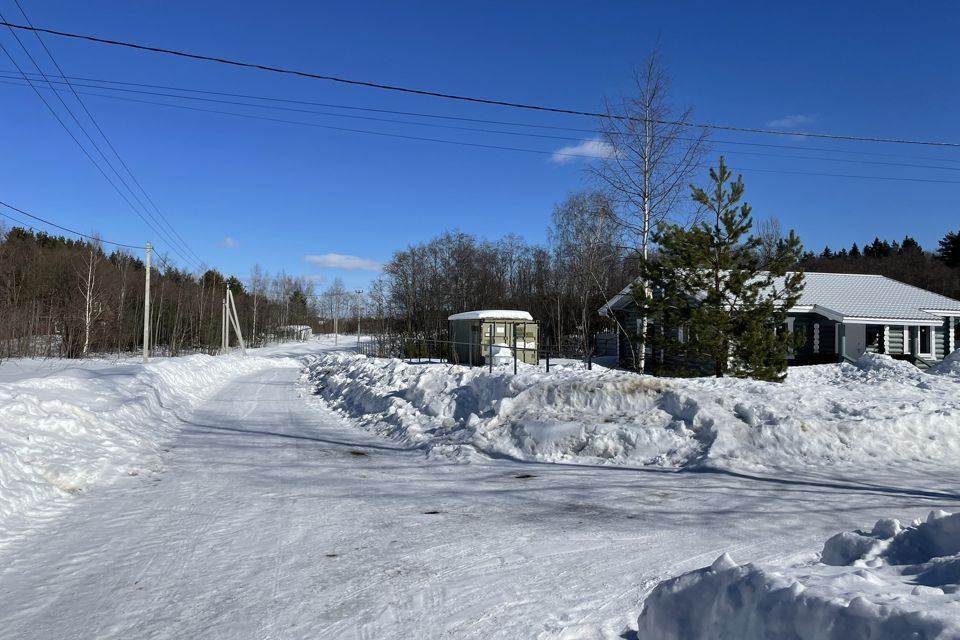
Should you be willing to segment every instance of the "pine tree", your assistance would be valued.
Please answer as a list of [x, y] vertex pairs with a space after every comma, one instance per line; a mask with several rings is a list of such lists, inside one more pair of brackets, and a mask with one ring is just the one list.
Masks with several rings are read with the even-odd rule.
[[691, 185], [692, 199], [705, 210], [706, 220], [688, 229], [672, 224], [660, 224], [654, 238], [659, 248], [658, 258], [646, 267], [645, 275], [653, 294], [647, 297], [641, 289], [634, 292], [641, 309], [653, 319], [656, 327], [652, 341], [655, 360], [700, 363], [710, 368], [717, 377], [729, 375], [775, 381], [783, 381], [789, 351], [799, 345], [801, 340], [783, 329], [786, 319], [786, 310], [798, 301], [803, 285], [802, 272], [787, 272], [797, 264], [803, 248], [793, 231], [778, 243], [762, 270], [755, 256], [761, 240], [750, 234], [752, 219], [750, 205], [741, 202], [745, 187], [741, 176], [731, 183], [732, 175], [721, 156], [719, 168], [710, 170], [712, 184], [709, 191]]
[[960, 266], [960, 233], [954, 232], [949, 232], [938, 242], [939, 246], [936, 255], [941, 260], [949, 267], [954, 268]]

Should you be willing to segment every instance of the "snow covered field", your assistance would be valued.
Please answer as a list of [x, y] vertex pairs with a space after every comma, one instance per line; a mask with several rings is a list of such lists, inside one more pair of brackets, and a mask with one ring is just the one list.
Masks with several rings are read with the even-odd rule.
[[[821, 627], [831, 617], [875, 622], [895, 614], [943, 633], [916, 637], [956, 637], [956, 573], [947, 547], [909, 557], [891, 550], [918, 546], [895, 540], [957, 540], [954, 521], [936, 510], [958, 511], [957, 422], [960, 380], [950, 363], [938, 374], [924, 374], [878, 357], [849, 365], [794, 370], [785, 386], [727, 380], [655, 380], [572, 365], [547, 375], [533, 370], [494, 372], [364, 359], [320, 341], [259, 351], [256, 357], [170, 360], [149, 365], [68, 363], [0, 383], [0, 411], [18, 420], [3, 448], [21, 452], [4, 459], [0, 499], [12, 505], [0, 525], [8, 541], [0, 550], [0, 627], [11, 638], [99, 637], [330, 638], [670, 638], [669, 622], [681, 615], [709, 626], [708, 610], [688, 613], [689, 594], [721, 606], [731, 587], [745, 596], [723, 621], [803, 619], [810, 638], [834, 638]], [[931, 527], [900, 532], [888, 521], [873, 533], [871, 523], [888, 517], [909, 523], [934, 511]], [[818, 553], [836, 533], [863, 528], [869, 533], [842, 536], [821, 564]], [[40, 431], [44, 445], [31, 454], [21, 439]], [[69, 478], [83, 489], [68, 492], [45, 478]], [[733, 626], [729, 638], [750, 638]]]

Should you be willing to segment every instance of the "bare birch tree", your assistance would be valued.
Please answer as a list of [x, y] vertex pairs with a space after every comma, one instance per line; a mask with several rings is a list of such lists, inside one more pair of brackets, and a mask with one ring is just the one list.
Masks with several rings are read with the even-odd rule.
[[[678, 215], [681, 201], [687, 202], [687, 186], [697, 171], [708, 148], [708, 131], [692, 125], [692, 109], [678, 110], [671, 104], [670, 91], [671, 80], [662, 62], [659, 50], [654, 49], [643, 64], [635, 68], [633, 93], [607, 102], [606, 117], [601, 122], [601, 136], [610, 151], [591, 168], [591, 172], [617, 203], [617, 219], [644, 264], [649, 257], [651, 235], [655, 224]], [[647, 318], [641, 318], [638, 329], [640, 339], [639, 368], [642, 372], [645, 365], [644, 342], [647, 331]]]
[[83, 320], [84, 334], [81, 357], [86, 357], [89, 352], [91, 328], [93, 323], [97, 320], [102, 310], [99, 298], [100, 294], [97, 278], [97, 269], [99, 265], [101, 253], [99, 243], [90, 243], [80, 276], [80, 292], [84, 303]]
[[268, 282], [268, 276], [262, 269], [259, 264], [255, 264], [251, 272], [250, 281], [250, 292], [253, 298], [252, 305], [252, 327], [250, 337], [251, 345], [258, 345], [257, 328], [258, 312], [261, 300], [267, 288]]

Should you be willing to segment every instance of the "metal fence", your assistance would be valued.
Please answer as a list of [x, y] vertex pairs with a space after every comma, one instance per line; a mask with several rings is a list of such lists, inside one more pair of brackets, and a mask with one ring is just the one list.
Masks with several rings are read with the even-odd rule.
[[[536, 357], [537, 366], [543, 365], [549, 373], [552, 359], [554, 367], [557, 360], [564, 359], [584, 360], [588, 369], [592, 369], [593, 355], [592, 351], [577, 350], [566, 344], [531, 347], [487, 341], [477, 343], [459, 342], [446, 339], [416, 338], [396, 336], [374, 336], [370, 339], [362, 342], [357, 347], [359, 353], [368, 357], [401, 359], [411, 363], [444, 363], [461, 365], [486, 367], [492, 372], [494, 366], [512, 365], [514, 374], [518, 371], [519, 363]], [[459, 357], [457, 346], [467, 346], [468, 359], [464, 360]], [[480, 355], [476, 362], [473, 357], [474, 348], [480, 346]]]

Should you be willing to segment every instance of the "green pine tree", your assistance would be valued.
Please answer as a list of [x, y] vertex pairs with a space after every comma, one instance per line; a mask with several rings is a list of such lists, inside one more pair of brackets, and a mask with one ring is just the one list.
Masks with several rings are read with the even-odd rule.
[[762, 265], [758, 257], [761, 240], [749, 234], [752, 226], [751, 207], [741, 202], [744, 192], [742, 176], [731, 182], [732, 175], [721, 156], [719, 168], [710, 170], [712, 184], [708, 190], [692, 186], [692, 199], [705, 210], [706, 219], [688, 229], [672, 224], [660, 224], [655, 235], [659, 253], [644, 270], [647, 289], [638, 287], [634, 294], [642, 313], [651, 319], [655, 327], [650, 341], [656, 373], [698, 373], [709, 370], [719, 377], [728, 375], [781, 382], [785, 378], [787, 357], [791, 350], [802, 344], [802, 338], [785, 330], [786, 310], [798, 301], [803, 285], [803, 277], [800, 271], [791, 272], [800, 258], [803, 246], [792, 230]]

